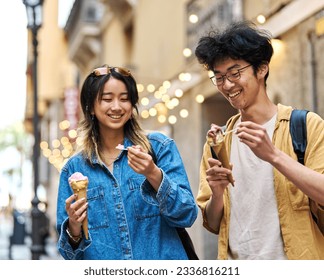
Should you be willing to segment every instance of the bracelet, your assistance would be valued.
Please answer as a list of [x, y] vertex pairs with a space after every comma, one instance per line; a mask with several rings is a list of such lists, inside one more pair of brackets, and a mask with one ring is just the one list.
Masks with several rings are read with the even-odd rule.
[[81, 233], [77, 236], [73, 236], [68, 227], [67, 226], [66, 232], [71, 240], [75, 243], [79, 243], [82, 238], [82, 234]]

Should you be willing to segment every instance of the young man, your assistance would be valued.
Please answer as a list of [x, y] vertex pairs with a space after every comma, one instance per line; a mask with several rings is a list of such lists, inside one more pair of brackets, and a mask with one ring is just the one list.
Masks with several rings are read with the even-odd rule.
[[[266, 31], [257, 29], [252, 23], [242, 22], [231, 25], [224, 32], [215, 32], [200, 39], [195, 52], [199, 62], [215, 74], [211, 79], [220, 92], [239, 113], [228, 120], [227, 130], [237, 129], [225, 136], [224, 142], [228, 152], [232, 170], [224, 168], [219, 160], [212, 158], [210, 146], [205, 144], [201, 163], [200, 188], [197, 198], [198, 205], [202, 209], [204, 225], [208, 230], [218, 235], [218, 259], [324, 259], [324, 238], [312, 217], [309, 205], [310, 198], [316, 202], [320, 211], [323, 211], [324, 198], [324, 121], [315, 113], [309, 112], [307, 116], [307, 148], [305, 156], [305, 165], [300, 164], [296, 159], [289, 130], [289, 122], [292, 108], [280, 104], [276, 105], [269, 99], [266, 89], [266, 81], [269, 74], [269, 65], [273, 52], [270, 35]], [[220, 126], [212, 125], [208, 133], [212, 134], [220, 130]], [[229, 182], [227, 175], [232, 173], [235, 181], [233, 188]]]

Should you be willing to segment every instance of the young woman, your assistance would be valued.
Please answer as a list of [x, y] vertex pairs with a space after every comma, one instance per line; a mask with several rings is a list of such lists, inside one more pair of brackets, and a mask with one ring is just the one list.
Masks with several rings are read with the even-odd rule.
[[[58, 247], [62, 256], [67, 259], [188, 259], [175, 227], [190, 227], [196, 219], [198, 210], [193, 197], [181, 157], [174, 141], [161, 133], [156, 132], [146, 135], [141, 128], [137, 119], [138, 92], [135, 81], [129, 70], [119, 67], [103, 66], [92, 71], [85, 80], [81, 92], [81, 104], [84, 117], [80, 125], [80, 135], [83, 141], [80, 151], [70, 158], [61, 171], [57, 205], [57, 230], [59, 234]], [[76, 199], [68, 180], [76, 171], [82, 173], [88, 180], [87, 200]], [[81, 223], [86, 219], [88, 220], [88, 240]], [[116, 146], [125, 148], [120, 150]]]

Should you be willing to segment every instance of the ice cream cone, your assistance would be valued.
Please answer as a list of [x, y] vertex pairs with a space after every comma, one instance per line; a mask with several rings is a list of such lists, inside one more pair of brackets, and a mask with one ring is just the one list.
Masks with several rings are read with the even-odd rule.
[[[78, 172], [76, 173], [78, 174], [74, 173], [69, 179], [69, 183], [71, 187], [73, 190], [74, 194], [77, 194], [77, 200], [82, 199], [80, 198], [85, 198], [85, 202], [87, 199], [87, 195], [88, 179], [87, 177]], [[86, 215], [86, 217], [82, 223], [83, 232], [86, 239], [88, 239], [88, 219]], [[82, 177], [81, 176], [81, 175], [84, 176]], [[84, 178], [83, 179], [79, 179], [82, 178]]]
[[[232, 166], [230, 164], [227, 152], [226, 147], [224, 143], [224, 138], [222, 133], [217, 133], [214, 138], [210, 137], [207, 137], [207, 141], [208, 143], [212, 148], [217, 156], [218, 160], [222, 163], [222, 166], [226, 168], [231, 170], [232, 168]], [[232, 174], [228, 174], [227, 177], [230, 182], [234, 187], [234, 180]]]

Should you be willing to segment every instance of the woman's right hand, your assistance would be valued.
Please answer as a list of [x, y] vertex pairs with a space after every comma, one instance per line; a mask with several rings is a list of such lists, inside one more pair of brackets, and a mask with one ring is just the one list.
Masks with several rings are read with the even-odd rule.
[[77, 236], [80, 235], [81, 231], [81, 226], [83, 221], [86, 217], [88, 204], [85, 200], [85, 198], [80, 198], [82, 199], [76, 200], [78, 195], [74, 194], [67, 198], [65, 202], [66, 203], [65, 208], [69, 218], [69, 224], [68, 226], [70, 231], [73, 236]]

